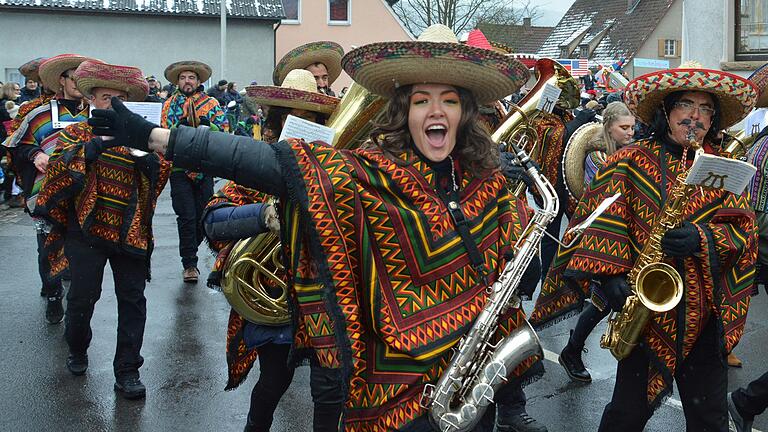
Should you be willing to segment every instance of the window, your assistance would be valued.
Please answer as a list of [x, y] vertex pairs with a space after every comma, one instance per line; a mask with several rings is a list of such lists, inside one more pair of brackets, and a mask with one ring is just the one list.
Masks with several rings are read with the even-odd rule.
[[328, 24], [343, 24], [345, 25], [350, 24], [351, 18], [350, 8], [351, 4], [351, 0], [328, 0]]
[[579, 58], [589, 58], [590, 55], [589, 50], [589, 46], [587, 45], [581, 45], [580, 48], [579, 54]]
[[658, 57], [663, 58], [679, 58], [681, 55], [681, 41], [673, 39], [658, 39]]
[[294, 24], [299, 24], [301, 21], [301, 0], [282, 0], [283, 9], [286, 17], [281, 23]]
[[735, 2], [736, 8], [735, 21], [735, 52], [736, 60], [763, 60], [768, 59], [768, 1], [764, 0], [738, 0]]

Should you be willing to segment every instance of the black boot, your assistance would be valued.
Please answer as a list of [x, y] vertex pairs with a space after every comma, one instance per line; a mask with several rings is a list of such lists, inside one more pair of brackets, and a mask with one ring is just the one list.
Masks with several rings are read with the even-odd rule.
[[570, 378], [575, 381], [584, 382], [591, 382], [591, 376], [584, 364], [581, 357], [581, 353], [584, 345], [578, 346], [572, 342], [573, 331], [571, 331], [571, 336], [568, 343], [561, 352], [558, 361], [563, 367]]
[[46, 320], [51, 324], [57, 324], [62, 322], [64, 317], [64, 310], [62, 302], [62, 297], [61, 295], [47, 298], [46, 313], [45, 311]]
[[529, 416], [525, 411], [516, 415], [505, 418], [499, 418], [497, 421], [497, 432], [548, 432], [547, 428], [535, 419]]
[[128, 375], [126, 376], [117, 377], [114, 386], [114, 390], [121, 394], [125, 398], [130, 400], [143, 399], [146, 395], [146, 388], [137, 375]]
[[88, 366], [88, 358], [87, 354], [70, 354], [66, 362], [67, 368], [73, 375], [78, 376], [84, 375], [87, 370]]

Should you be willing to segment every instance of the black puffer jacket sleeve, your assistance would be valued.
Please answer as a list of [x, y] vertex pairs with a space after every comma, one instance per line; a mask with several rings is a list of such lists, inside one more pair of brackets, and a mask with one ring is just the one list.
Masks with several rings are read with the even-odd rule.
[[166, 156], [173, 161], [174, 167], [195, 171], [235, 181], [237, 184], [264, 192], [270, 195], [283, 196], [287, 190], [276, 155], [272, 146], [262, 141], [256, 141], [251, 138], [212, 131], [208, 128], [194, 128], [181, 126], [172, 130]]

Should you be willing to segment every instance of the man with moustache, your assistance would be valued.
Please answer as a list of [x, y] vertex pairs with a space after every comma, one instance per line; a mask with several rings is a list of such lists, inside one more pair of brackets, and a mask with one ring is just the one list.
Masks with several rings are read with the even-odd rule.
[[329, 96], [336, 96], [330, 87], [341, 73], [341, 59], [344, 54], [344, 50], [339, 44], [329, 41], [318, 41], [302, 45], [288, 52], [277, 64], [273, 73], [273, 81], [275, 86], [280, 86], [290, 70], [299, 69], [306, 69], [313, 74], [319, 91]]
[[[206, 126], [214, 130], [228, 131], [228, 124], [224, 112], [216, 99], [203, 92], [200, 88], [201, 84], [209, 79], [212, 73], [210, 66], [201, 62], [188, 60], [174, 63], [168, 66], [165, 71], [165, 76], [168, 81], [177, 85], [177, 90], [164, 102], [161, 118], [161, 125], [165, 128], [174, 128], [180, 125], [195, 127]], [[173, 168], [170, 178], [172, 205], [177, 217], [177, 224], [179, 235], [179, 248], [183, 269], [183, 280], [187, 283], [197, 283], [200, 271], [197, 267], [197, 250], [203, 239], [204, 235], [200, 222], [205, 206], [213, 194], [213, 177], [200, 173]]]

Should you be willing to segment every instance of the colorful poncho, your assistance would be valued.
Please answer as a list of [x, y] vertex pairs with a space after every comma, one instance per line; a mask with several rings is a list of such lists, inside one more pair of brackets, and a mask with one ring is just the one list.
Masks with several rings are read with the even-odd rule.
[[[157, 199], [167, 181], [170, 171], [170, 163], [154, 154], [139, 158], [134, 158], [126, 147], [116, 147], [104, 150], [95, 161], [87, 163], [85, 157], [85, 144], [94, 138], [91, 127], [84, 121], [67, 127], [60, 134], [58, 144], [48, 163], [47, 175], [37, 199], [36, 215], [44, 217], [54, 225], [45, 245], [46, 252], [51, 264], [51, 274], [56, 275], [66, 268], [67, 263], [63, 251], [64, 238], [68, 230], [72, 230], [71, 224], [76, 224], [88, 242], [111, 250], [146, 258], [148, 271], [153, 246], [152, 219]], [[74, 210], [76, 220], [69, 220], [70, 209]]]
[[194, 105], [194, 117], [196, 122], [199, 117], [206, 118], [221, 131], [228, 131], [228, 123], [225, 114], [216, 99], [207, 95], [202, 92], [197, 92], [189, 97], [177, 90], [164, 102], [161, 114], [161, 126], [164, 128], [171, 128], [179, 125], [182, 119], [186, 119], [190, 117], [190, 108]]
[[[684, 281], [685, 293], [679, 307], [665, 313], [653, 314], [641, 340], [651, 359], [650, 365], [647, 398], [649, 406], [654, 410], [671, 391], [676, 366], [687, 357], [708, 320], [715, 319], [721, 336], [723, 353], [728, 352], [737, 344], [743, 333], [754, 275], [754, 266], [757, 250], [755, 218], [747, 198], [748, 191], [739, 197], [721, 190], [704, 190], [697, 188], [689, 197], [683, 219], [697, 224], [702, 233], [701, 250], [693, 257], [666, 261], [676, 267]], [[623, 148], [608, 158], [604, 167], [598, 172], [579, 203], [570, 226], [581, 223], [603, 199], [621, 191], [622, 196], [586, 230], [580, 241], [570, 249], [560, 249], [546, 278], [531, 318], [533, 325], [540, 326], [566, 318], [580, 309], [586, 296], [590, 278], [627, 274], [633, 266], [662, 207], [660, 189], [662, 180], [660, 159], [661, 143], [654, 141], [644, 141]], [[677, 174], [682, 170], [680, 159], [666, 151], [665, 162], [667, 192], [671, 189]], [[716, 153], [709, 146], [705, 146], [708, 153]]]
[[[257, 357], [257, 349], [249, 348], [246, 344], [244, 334], [246, 320], [233, 309], [230, 313], [227, 330], [226, 354], [228, 369], [228, 381], [225, 389], [230, 390], [236, 388], [245, 380]], [[248, 204], [265, 202], [268, 198], [266, 194], [237, 184], [229, 181], [217, 192], [213, 196], [206, 207], [206, 211], [229, 206], [240, 206]], [[236, 242], [232, 241], [210, 241], [209, 244], [211, 248], [217, 255], [213, 270], [208, 282], [210, 286], [218, 286], [229, 254]]]
[[749, 185], [749, 189], [751, 193], [751, 200], [754, 210], [761, 212], [768, 212], [768, 178], [765, 176], [768, 171], [768, 134], [758, 139], [751, 148], [748, 153], [748, 161], [757, 167], [757, 170]]
[[[301, 353], [301, 346], [312, 347], [321, 367], [341, 368], [347, 397], [343, 425], [343, 431], [389, 431], [399, 429], [427, 412], [419, 403], [425, 383], [435, 383], [449, 361], [450, 353], [487, 303], [486, 285], [476, 273], [444, 203], [435, 191], [436, 175], [428, 165], [403, 153], [397, 163], [376, 149], [340, 150], [314, 143], [292, 140], [274, 145], [289, 189], [287, 199], [282, 200], [283, 212], [281, 231], [294, 303], [295, 350]], [[528, 217], [524, 205], [508, 192], [505, 178], [498, 173], [479, 179], [468, 170], [458, 170], [460, 202], [492, 283], [505, 263], [503, 257], [518, 238]], [[526, 319], [523, 310], [511, 309], [500, 321], [499, 334], [506, 334]], [[536, 360], [531, 357], [513, 373], [521, 377]]]

